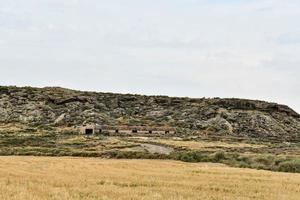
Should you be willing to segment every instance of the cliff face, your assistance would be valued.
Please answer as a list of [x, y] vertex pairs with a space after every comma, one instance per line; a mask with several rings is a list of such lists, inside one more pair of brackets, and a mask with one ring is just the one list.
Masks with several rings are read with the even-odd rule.
[[165, 96], [147, 96], [123, 94], [84, 92], [60, 88], [0, 87], [0, 123], [5, 123], [18, 122], [28, 124], [44, 124], [56, 126], [64, 126], [81, 125], [84, 123], [97, 123], [109, 125], [135, 125], [168, 126], [175, 127], [196, 134], [208, 134], [240, 136], [261, 137], [275, 137], [283, 139], [299, 139], [300, 135], [300, 115], [287, 106], [259, 101], [236, 99], [207, 99], [203, 98], [199, 99], [169, 97]]

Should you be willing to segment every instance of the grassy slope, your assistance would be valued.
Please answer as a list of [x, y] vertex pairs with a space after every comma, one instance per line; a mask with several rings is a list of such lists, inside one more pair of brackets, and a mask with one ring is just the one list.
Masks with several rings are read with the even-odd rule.
[[[154, 159], [168, 159], [179, 160], [189, 162], [211, 162], [228, 164], [230, 166], [247, 168], [264, 169], [275, 171], [296, 172], [300, 172], [300, 143], [277, 143], [265, 142], [252, 139], [230, 138], [200, 138], [144, 137], [115, 137], [100, 135], [96, 135], [88, 137], [68, 131], [57, 131], [53, 129], [49, 130], [24, 127], [12, 126], [13, 127], [0, 129], [0, 155], [26, 155], [49, 156], [70, 156], [93, 157], [111, 158]], [[168, 155], [158, 153], [154, 153], [143, 147], [144, 143], [152, 144], [164, 147], [170, 147], [175, 150]]]
[[37, 199], [42, 200], [71, 200], [122, 199], [190, 199], [213, 200], [219, 199], [242, 200], [260, 199], [263, 200], [285, 200], [283, 199], [295, 200], [299, 199], [300, 193], [300, 174], [294, 174], [244, 169], [231, 168], [218, 164], [203, 164], [186, 163], [175, 161], [143, 160], [105, 160], [94, 158], [74, 158], [24, 157], [0, 157], [0, 200], [33, 200]]

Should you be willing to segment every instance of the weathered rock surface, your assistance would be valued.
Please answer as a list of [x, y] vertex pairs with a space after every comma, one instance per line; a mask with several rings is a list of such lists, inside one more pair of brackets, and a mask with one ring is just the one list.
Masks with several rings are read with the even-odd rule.
[[0, 123], [6, 123], [17, 122], [31, 124], [46, 124], [56, 126], [67, 126], [80, 125], [84, 123], [100, 123], [110, 125], [149, 125], [170, 126], [190, 131], [196, 134], [209, 134], [238, 136], [261, 137], [273, 137], [281, 139], [299, 139], [300, 135], [300, 115], [287, 106], [274, 103], [259, 101], [239, 99], [223, 99], [217, 98], [211, 99], [201, 98], [197, 99], [160, 96], [148, 96], [124, 94], [102, 93], [76, 91], [62, 88], [0, 87]]

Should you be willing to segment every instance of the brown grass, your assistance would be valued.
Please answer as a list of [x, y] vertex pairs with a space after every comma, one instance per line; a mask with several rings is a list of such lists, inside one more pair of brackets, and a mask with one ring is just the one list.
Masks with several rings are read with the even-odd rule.
[[248, 200], [252, 199], [269, 200], [277, 199], [280, 200], [295, 200], [299, 199], [300, 193], [300, 174], [278, 173], [245, 169], [230, 168], [222, 165], [210, 164], [196, 164], [171, 161], [147, 160], [106, 160], [94, 158], [58, 158], [36, 157], [0, 157], [0, 200], [85, 200], [108, 199], [190, 199], [213, 200]]

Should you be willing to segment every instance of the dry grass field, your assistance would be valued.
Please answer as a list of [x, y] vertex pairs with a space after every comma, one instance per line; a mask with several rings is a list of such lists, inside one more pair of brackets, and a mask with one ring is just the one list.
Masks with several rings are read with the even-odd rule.
[[108, 199], [177, 199], [222, 200], [248, 200], [252, 199], [269, 200], [298, 200], [300, 196], [300, 174], [281, 173], [248, 169], [242, 169], [232, 168], [218, 164], [202, 163], [198, 164], [192, 163], [186, 163], [175, 161], [151, 160], [111, 160], [92, 158], [76, 158], [66, 157], [62, 158], [40, 157], [0, 157], [0, 200], [85, 200]]

